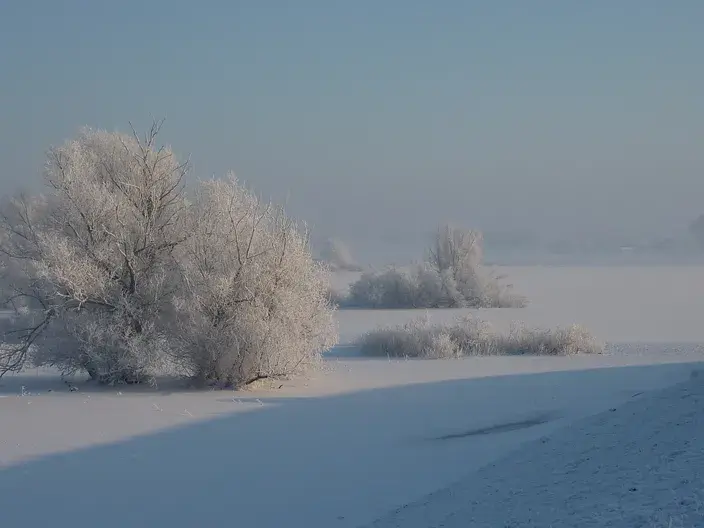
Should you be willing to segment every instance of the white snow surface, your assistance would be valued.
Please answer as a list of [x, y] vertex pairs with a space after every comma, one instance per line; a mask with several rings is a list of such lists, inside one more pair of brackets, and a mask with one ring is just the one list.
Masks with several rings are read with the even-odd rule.
[[[502, 270], [533, 303], [525, 310], [482, 310], [480, 316], [503, 326], [514, 318], [544, 326], [582, 322], [610, 344], [607, 355], [588, 357], [495, 357], [445, 361], [368, 359], [355, 357], [354, 338], [380, 324], [395, 324], [418, 314], [410, 311], [349, 311], [338, 314], [343, 345], [331, 353], [324, 370], [309, 377], [245, 392], [192, 390], [170, 381], [157, 387], [99, 388], [76, 378], [74, 393], [51, 372], [29, 372], [0, 380], [0, 526], [192, 527], [226, 523], [231, 526], [270, 527], [449, 526], [669, 526], [702, 526], [700, 493], [702, 488], [702, 400], [704, 377], [689, 379], [702, 368], [704, 335], [704, 268], [652, 268], [513, 268]], [[434, 311], [437, 321], [457, 315], [455, 311]]]
[[704, 527], [704, 446], [700, 438], [704, 427], [704, 379], [700, 378], [651, 394], [635, 396], [633, 401], [609, 410], [526, 445], [510, 455], [447, 487], [399, 509], [371, 524], [367, 528], [457, 528], [602, 527], [644, 528], [657, 527]]

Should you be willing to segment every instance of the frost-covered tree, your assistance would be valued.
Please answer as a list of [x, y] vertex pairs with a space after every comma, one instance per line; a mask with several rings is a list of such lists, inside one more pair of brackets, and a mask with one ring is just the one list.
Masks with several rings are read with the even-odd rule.
[[[28, 363], [55, 366], [67, 373], [84, 370], [101, 382], [138, 382], [177, 367], [203, 366], [201, 342], [220, 336], [231, 351], [238, 340], [240, 372], [256, 371], [258, 375], [281, 375], [295, 370], [306, 344], [313, 344], [308, 358], [321, 351], [307, 335], [325, 335], [322, 344], [330, 343], [328, 303], [317, 302], [327, 294], [325, 281], [313, 264], [304, 239], [284, 216], [263, 208], [234, 182], [206, 182], [194, 197], [188, 195], [184, 180], [190, 165], [180, 162], [171, 150], [155, 143], [162, 123], [155, 123], [144, 137], [86, 129], [77, 138], [49, 151], [45, 170], [46, 192], [44, 196], [22, 196], [6, 201], [0, 217], [0, 266], [5, 305], [12, 309], [12, 317], [5, 320], [4, 341], [0, 350], [0, 374], [20, 370]], [[273, 342], [280, 347], [279, 354], [296, 356], [296, 361], [279, 361], [276, 368], [263, 366], [260, 353], [273, 365], [273, 355], [262, 345]], [[224, 378], [241, 381], [226, 369], [199, 369], [184, 372]], [[237, 319], [223, 335], [223, 322], [232, 317]], [[246, 303], [257, 308], [248, 310], [231, 308]], [[304, 323], [291, 322], [300, 312]], [[287, 296], [300, 294], [297, 305]], [[268, 310], [258, 309], [265, 301]]]
[[36, 351], [33, 358], [39, 364], [55, 365], [68, 372], [84, 369], [94, 378], [106, 381], [138, 381], [158, 367], [164, 358], [165, 336], [160, 331], [159, 319], [168, 305], [177, 265], [173, 257], [174, 250], [190, 233], [183, 182], [189, 164], [179, 162], [169, 148], [157, 148], [155, 142], [160, 126], [157, 122], [144, 137], [84, 129], [77, 138], [49, 151], [45, 170], [46, 196], [32, 198], [22, 197], [9, 202], [2, 217], [3, 242], [0, 248], [7, 262], [9, 301], [15, 308], [21, 328], [12, 328], [2, 353], [0, 371], [20, 369], [33, 344]]
[[438, 272], [450, 271], [454, 273], [470, 273], [477, 269], [482, 264], [483, 256], [483, 238], [481, 232], [474, 230], [457, 228], [449, 225], [445, 225], [437, 230], [428, 251], [429, 256], [428, 260]]
[[294, 373], [316, 362], [324, 350], [335, 344], [337, 335], [327, 295], [329, 284], [324, 268], [314, 262], [309, 251], [307, 235], [278, 208], [262, 203], [232, 176], [228, 181], [204, 181], [195, 200], [194, 212], [198, 219], [194, 234], [183, 246], [183, 288], [176, 300], [177, 316], [176, 334], [180, 340], [181, 358], [189, 371], [204, 380], [239, 386], [261, 379]]
[[428, 250], [428, 262], [441, 278], [444, 294], [452, 299], [464, 299], [459, 304], [482, 307], [512, 307], [524, 305], [526, 300], [512, 293], [501, 281], [502, 277], [497, 276], [483, 265], [483, 237], [482, 232], [446, 225], [438, 229]]

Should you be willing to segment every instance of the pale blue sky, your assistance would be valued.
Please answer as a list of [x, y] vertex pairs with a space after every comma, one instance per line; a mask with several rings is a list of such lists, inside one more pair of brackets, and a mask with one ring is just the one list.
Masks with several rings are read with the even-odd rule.
[[38, 180], [43, 150], [73, 134], [82, 125], [125, 130], [130, 120], [142, 128], [153, 115], [167, 117], [163, 138], [193, 160], [196, 175], [209, 176], [232, 169], [262, 193], [282, 200], [288, 193], [291, 210], [321, 231], [360, 243], [387, 236], [411, 237], [447, 220], [488, 229], [545, 229], [555, 234], [613, 230], [627, 233], [676, 231], [704, 209], [704, 30], [704, 3], [700, 0], [531, 0], [437, 0], [343, 0], [151, 1], [0, 0], [0, 182], [4, 192]]

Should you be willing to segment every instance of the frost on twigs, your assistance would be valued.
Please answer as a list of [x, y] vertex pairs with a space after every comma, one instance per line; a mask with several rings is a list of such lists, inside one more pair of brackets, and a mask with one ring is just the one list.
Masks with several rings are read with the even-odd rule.
[[328, 297], [329, 282], [324, 268], [314, 262], [309, 251], [307, 235], [279, 208], [261, 202], [232, 176], [228, 181], [206, 181], [201, 185], [194, 203], [195, 214], [199, 219], [193, 236], [183, 245], [182, 288], [175, 300], [179, 359], [188, 371], [202, 379], [238, 386], [266, 378], [279, 377], [298, 372], [316, 364], [323, 351], [335, 344], [337, 336]]
[[533, 329], [519, 325], [514, 325], [508, 334], [497, 332], [489, 323], [470, 316], [457, 319], [453, 323], [445, 325], [432, 323], [428, 316], [414, 319], [401, 326], [380, 328], [366, 334], [360, 340], [361, 351], [364, 355], [381, 357], [408, 357], [434, 359], [494, 355], [557, 355], [598, 354], [603, 352], [604, 346], [594, 336], [581, 326], [574, 325], [566, 328], [546, 329]]
[[476, 231], [445, 226], [437, 231], [428, 250], [427, 260], [406, 270], [394, 268], [379, 273], [367, 272], [351, 285], [349, 295], [340, 305], [363, 308], [432, 308], [483, 307], [487, 308], [524, 307], [527, 302], [525, 298], [514, 293], [510, 286], [502, 283], [502, 279], [482, 265], [482, 234]]
[[193, 193], [184, 186], [190, 164], [179, 161], [170, 149], [156, 144], [161, 123], [155, 123], [144, 137], [85, 129], [74, 139], [48, 152], [45, 173], [45, 196], [18, 196], [5, 201], [0, 218], [0, 247], [3, 300], [12, 315], [2, 319], [4, 342], [0, 350], [0, 374], [19, 371], [28, 364], [55, 366], [65, 373], [84, 371], [102, 383], [140, 382], [161, 374], [177, 373], [224, 379], [233, 384], [245, 383], [252, 378], [286, 374], [309, 365], [335, 338], [325, 276], [312, 261], [305, 236], [276, 208], [263, 206], [234, 180], [205, 182]]

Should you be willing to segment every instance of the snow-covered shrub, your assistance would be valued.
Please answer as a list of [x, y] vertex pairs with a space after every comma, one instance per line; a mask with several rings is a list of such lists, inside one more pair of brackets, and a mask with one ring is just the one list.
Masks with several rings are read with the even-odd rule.
[[184, 186], [189, 164], [179, 162], [170, 149], [155, 145], [161, 123], [156, 123], [144, 138], [86, 129], [75, 139], [49, 151], [45, 174], [46, 196], [19, 196], [6, 202], [0, 214], [0, 288], [13, 315], [3, 322], [3, 344], [0, 348], [0, 374], [20, 370], [27, 364], [54, 366], [67, 373], [83, 371], [101, 382], [139, 382], [160, 374], [180, 372], [239, 384], [253, 377], [292, 374], [307, 365], [334, 341], [332, 310], [326, 296], [327, 282], [321, 269], [312, 261], [305, 236], [277, 209], [264, 207], [234, 181], [204, 183], [192, 197]]
[[264, 378], [293, 374], [317, 362], [322, 352], [335, 344], [337, 335], [328, 296], [329, 282], [324, 267], [314, 262], [309, 251], [307, 237], [280, 209], [264, 204], [232, 177], [227, 181], [209, 181], [203, 183], [194, 205], [197, 220], [194, 235], [183, 244], [183, 288], [175, 298], [177, 317], [174, 332], [178, 337], [181, 362], [187, 370], [202, 379], [237, 386]]
[[496, 337], [490, 325], [482, 321], [469, 317], [462, 318], [449, 325], [431, 323], [429, 315], [423, 317], [415, 318], [400, 326], [379, 328], [364, 335], [360, 341], [361, 350], [364, 355], [388, 357], [447, 358], [455, 358], [467, 355], [487, 355], [495, 352]]
[[10, 294], [7, 300], [16, 310], [18, 321], [6, 340], [11, 346], [0, 359], [0, 372], [21, 369], [32, 344], [37, 353], [33, 360], [41, 364], [53, 365], [65, 371], [80, 369], [103, 381], [137, 381], [149, 376], [162, 364], [165, 338], [159, 322], [167, 308], [177, 267], [173, 251], [187, 237], [187, 202], [181, 185], [187, 169], [167, 148], [156, 149], [155, 140], [159, 128], [156, 124], [142, 141], [135, 136], [85, 129], [77, 138], [49, 151], [45, 173], [47, 196], [13, 198], [4, 208], [0, 228], [3, 234], [0, 249], [9, 273], [5, 276], [3, 291]]
[[381, 272], [367, 272], [361, 275], [359, 279], [350, 285], [348, 296], [340, 304], [345, 307], [391, 309], [418, 308], [447, 308], [464, 306], [464, 300], [457, 288], [453, 277], [447, 272], [438, 273], [427, 264], [418, 264], [405, 269], [392, 267]]
[[516, 325], [507, 336], [495, 331], [489, 323], [470, 316], [458, 319], [450, 324], [435, 324], [426, 316], [414, 319], [400, 326], [379, 328], [364, 335], [359, 342], [362, 354], [370, 356], [423, 358], [430, 359], [493, 355], [556, 355], [595, 354], [603, 352], [603, 346], [587, 331], [581, 327], [575, 326], [565, 329], [559, 328], [552, 330], [532, 330]]
[[507, 355], [559, 355], [592, 354], [602, 353], [604, 348], [603, 343], [599, 342], [587, 329], [580, 325], [572, 325], [566, 328], [560, 327], [551, 330], [538, 328], [532, 328], [521, 325], [513, 325], [508, 335], [501, 338], [501, 347]]
[[344, 306], [370, 308], [400, 308], [415, 307], [416, 295], [416, 284], [411, 274], [403, 270], [392, 268], [379, 273], [371, 272], [364, 272], [359, 279], [350, 285], [348, 297], [344, 302]]
[[461, 355], [472, 356], [498, 355], [503, 353], [500, 344], [500, 334], [497, 333], [490, 323], [472, 316], [465, 316], [456, 319], [453, 325], [449, 325], [448, 333], [458, 349], [462, 351]]
[[482, 235], [475, 231], [446, 227], [438, 231], [428, 252], [428, 261], [405, 269], [393, 268], [379, 273], [369, 272], [362, 275], [350, 288], [350, 294], [342, 306], [366, 308], [433, 308], [478, 307], [492, 308], [509, 307], [522, 307], [526, 305], [526, 299], [514, 293], [510, 286], [503, 284], [502, 279], [482, 266]]
[[395, 357], [444, 357], [457, 357], [459, 351], [449, 341], [446, 329], [431, 323], [428, 316], [413, 319], [403, 325], [394, 327], [384, 327], [368, 333], [361, 340], [361, 349], [363, 354], [368, 356]]

